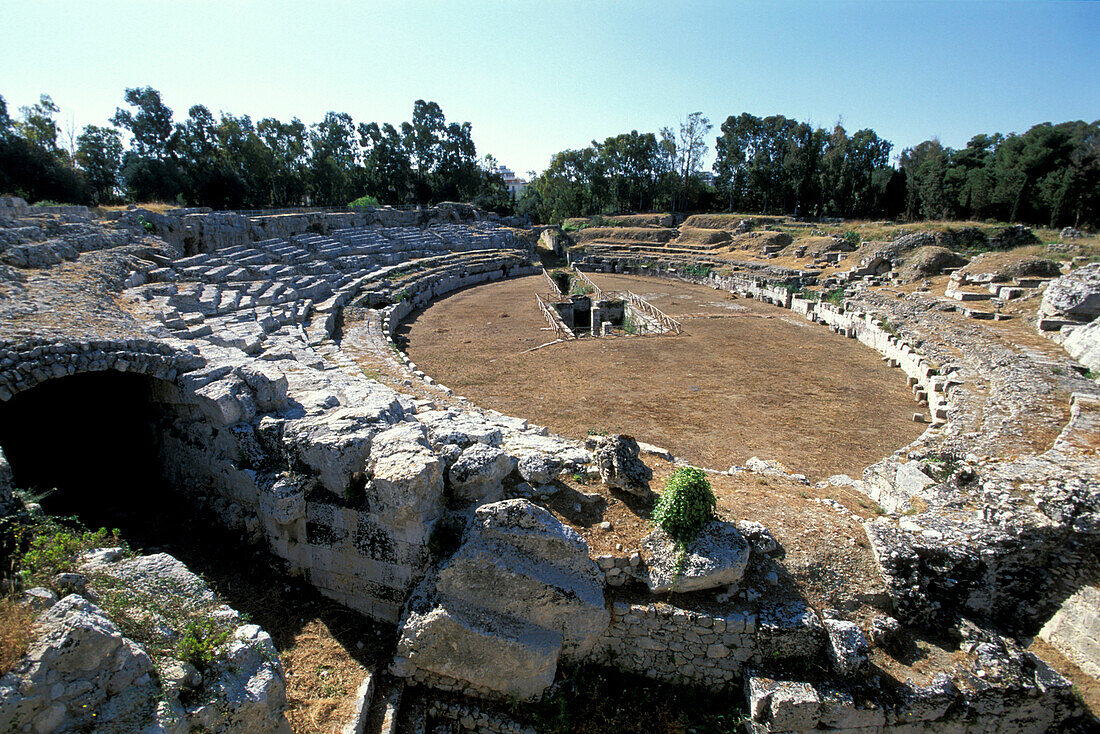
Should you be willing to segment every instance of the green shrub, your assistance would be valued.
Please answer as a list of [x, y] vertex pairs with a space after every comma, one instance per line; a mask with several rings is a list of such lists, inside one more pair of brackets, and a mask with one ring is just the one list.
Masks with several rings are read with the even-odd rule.
[[704, 278], [708, 276], [713, 269], [713, 267], [709, 265], [690, 263], [685, 268], [685, 273], [690, 276]]
[[858, 248], [861, 243], [861, 238], [858, 232], [851, 230], [843, 232], [842, 238], [848, 242], [852, 247]]
[[841, 287], [826, 292], [821, 295], [821, 300], [837, 306], [843, 306], [845, 294], [845, 288]]
[[118, 536], [118, 531], [108, 532], [104, 527], [95, 532], [76, 529], [68, 529], [51, 524], [47, 524], [36, 529], [36, 534], [31, 538], [28, 549], [19, 562], [21, 575], [25, 584], [33, 586], [48, 586], [56, 574], [74, 571], [78, 560], [84, 552], [99, 547], [124, 545]]
[[628, 313], [624, 313], [623, 325], [622, 327], [625, 334], [634, 335], [638, 334], [638, 326], [635, 322], [633, 317]]
[[880, 317], [878, 320], [878, 324], [881, 329], [887, 333], [895, 337], [899, 335], [898, 328], [885, 317]]
[[717, 502], [709, 481], [702, 470], [694, 467], [683, 467], [673, 472], [666, 483], [664, 491], [658, 500], [654, 509], [653, 518], [656, 523], [676, 540], [683, 544], [688, 543], [715, 514]]
[[365, 195], [348, 203], [349, 208], [357, 209], [380, 208], [380, 202], [376, 197], [369, 195]]
[[571, 283], [569, 295], [579, 296], [592, 294], [594, 291], [593, 287], [578, 278], [574, 278]]
[[177, 655], [179, 659], [192, 665], [202, 673], [214, 662], [218, 648], [225, 643], [229, 635], [229, 630], [210, 619], [195, 619], [189, 623], [177, 646]]

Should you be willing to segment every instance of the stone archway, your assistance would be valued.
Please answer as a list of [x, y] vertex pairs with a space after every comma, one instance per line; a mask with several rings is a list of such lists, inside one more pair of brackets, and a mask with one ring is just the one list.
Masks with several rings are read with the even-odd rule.
[[157, 436], [168, 416], [168, 407], [155, 398], [169, 384], [152, 376], [108, 370], [49, 379], [0, 403], [0, 447], [10, 462], [15, 486], [35, 491], [58, 490], [47, 502], [67, 512], [91, 513], [88, 522], [106, 522], [108, 518], [96, 517], [106, 498], [114, 505], [137, 501], [145, 502], [164, 487], [163, 461]]

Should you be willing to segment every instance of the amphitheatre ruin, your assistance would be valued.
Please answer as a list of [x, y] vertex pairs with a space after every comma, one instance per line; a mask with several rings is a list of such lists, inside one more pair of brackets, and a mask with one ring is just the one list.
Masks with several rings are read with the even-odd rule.
[[[17, 592], [42, 613], [26, 658], [0, 678], [0, 731], [144, 731], [536, 732], [545, 729], [546, 702], [584, 696], [585, 669], [673, 697], [688, 689], [737, 717], [736, 729], [754, 732], [1027, 732], [1095, 730], [1100, 689], [1100, 238], [1073, 230], [1036, 232], [1018, 225], [853, 223], [838, 225], [767, 216], [643, 214], [536, 228], [459, 203], [414, 210], [308, 211], [262, 214], [186, 209], [35, 207], [8, 197], [0, 205], [0, 512], [77, 514], [91, 527], [119, 527], [131, 550], [105, 534], [78, 566]], [[149, 603], [194, 605], [223, 628], [204, 670], [139, 645], [128, 630], [151, 627], [148, 618], [108, 604], [119, 582]], [[651, 519], [666, 480], [684, 465], [702, 469], [718, 498], [715, 517], [682, 549]], [[312, 689], [302, 680], [311, 655], [328, 656]], [[176, 639], [163, 614], [152, 638]], [[332, 699], [332, 711], [317, 713], [310, 697]]]

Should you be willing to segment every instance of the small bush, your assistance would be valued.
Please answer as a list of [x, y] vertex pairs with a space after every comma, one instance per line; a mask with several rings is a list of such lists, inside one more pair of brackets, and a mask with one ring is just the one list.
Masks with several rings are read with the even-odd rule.
[[821, 299], [823, 302], [827, 302], [837, 306], [844, 305], [845, 289], [840, 287], [822, 294]]
[[879, 326], [882, 330], [891, 335], [897, 337], [899, 334], [897, 327], [884, 317], [880, 317], [878, 321]]
[[592, 294], [594, 291], [593, 287], [578, 278], [572, 279], [569, 295], [579, 296]]
[[851, 246], [855, 248], [859, 247], [861, 243], [861, 238], [858, 232], [851, 230], [843, 232], [842, 238]]
[[715, 516], [717, 501], [705, 473], [700, 469], [692, 467], [683, 467], [673, 472], [666, 483], [664, 491], [656, 503], [653, 515], [654, 521], [671, 536], [681, 543], [686, 544], [700, 531], [705, 524]]
[[349, 208], [357, 209], [380, 208], [380, 202], [376, 197], [369, 195], [365, 195], [348, 203]]
[[703, 278], [707, 277], [713, 269], [713, 266], [693, 263], [687, 265], [685, 268], [685, 272], [688, 276]]
[[177, 646], [177, 655], [179, 659], [192, 665], [200, 672], [204, 672], [215, 661], [218, 648], [225, 643], [229, 635], [228, 629], [218, 625], [215, 621], [208, 619], [196, 619], [189, 623]]
[[98, 547], [123, 545], [117, 531], [108, 532], [104, 527], [94, 532], [77, 529], [68, 529], [49, 524], [36, 529], [37, 534], [31, 539], [27, 550], [20, 561], [20, 574], [27, 586], [49, 586], [54, 576], [58, 574], [75, 570], [78, 559], [84, 552]]

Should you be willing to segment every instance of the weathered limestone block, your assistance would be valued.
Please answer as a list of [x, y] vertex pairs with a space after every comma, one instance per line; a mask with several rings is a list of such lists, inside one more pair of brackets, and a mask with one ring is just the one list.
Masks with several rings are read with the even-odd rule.
[[248, 387], [252, 390], [258, 410], [265, 412], [279, 410], [286, 406], [287, 400], [288, 381], [285, 374], [270, 366], [257, 362], [252, 362], [241, 366], [236, 370]]
[[497, 615], [490, 616], [465, 613], [453, 607], [435, 607], [425, 613], [412, 613], [405, 620], [391, 671], [396, 675], [408, 678], [417, 669], [471, 683], [501, 693], [504, 697], [528, 700], [538, 699], [553, 681], [561, 648], [561, 633]]
[[601, 481], [612, 489], [618, 489], [645, 497], [649, 492], [649, 482], [652, 478], [652, 471], [639, 459], [639, 448], [635, 439], [629, 436], [615, 434], [608, 437], [589, 437], [588, 445], [592, 450], [600, 473]]
[[368, 470], [371, 476], [369, 499], [372, 511], [385, 523], [398, 527], [432, 520], [441, 513], [443, 492], [443, 463], [429, 446], [424, 428], [416, 423], [404, 423], [378, 434], [374, 438]]
[[830, 686], [818, 686], [818, 692], [821, 702], [818, 726], [831, 729], [846, 730], [881, 727], [886, 721], [885, 711], [879, 706], [873, 704], [867, 705], [858, 705], [851, 693]]
[[1074, 327], [1062, 342], [1062, 346], [1070, 355], [1095, 373], [1100, 373], [1100, 317], [1083, 326]]
[[811, 684], [802, 682], [780, 681], [771, 693], [768, 708], [768, 722], [772, 732], [803, 731], [813, 728], [817, 724], [821, 701], [817, 691]]
[[450, 410], [426, 411], [417, 415], [417, 420], [426, 426], [433, 446], [438, 447], [447, 444], [454, 444], [464, 448], [474, 443], [481, 443], [491, 446], [500, 446], [502, 442], [502, 434], [500, 428], [485, 421], [481, 416]]
[[219, 718], [211, 730], [227, 734], [245, 734], [249, 732], [271, 732], [275, 734], [290, 734], [290, 728], [282, 709], [282, 703], [285, 699], [285, 679], [272, 638], [256, 624], [238, 626], [229, 642], [225, 655], [207, 675], [214, 681], [209, 690], [217, 697]]
[[[547, 455], [547, 469], [552, 469], [560, 462], [562, 471], [573, 471], [589, 463], [592, 458], [590, 453], [582, 446], [573, 441], [552, 435], [543, 435], [529, 431], [519, 432], [506, 432], [503, 437], [503, 450], [519, 459], [532, 455]], [[524, 470], [521, 465], [520, 470]]]
[[895, 477], [895, 488], [906, 495], [911, 496], [918, 495], [936, 482], [922, 471], [918, 462], [911, 461], [904, 464], [899, 465]]
[[475, 443], [466, 448], [451, 467], [448, 474], [452, 490], [456, 499], [469, 502], [495, 502], [503, 496], [503, 481], [515, 468], [515, 460], [500, 449], [479, 443]]
[[778, 554], [782, 549], [780, 544], [762, 523], [748, 520], [739, 520], [736, 524], [736, 528], [749, 542], [754, 552], [766, 555]]
[[827, 651], [833, 668], [842, 676], [854, 676], [866, 670], [868, 663], [868, 644], [862, 629], [854, 622], [832, 619], [824, 619], [823, 624], [828, 637]]
[[1083, 586], [1065, 601], [1054, 616], [1050, 619], [1040, 632], [1040, 636], [1076, 663], [1089, 675], [1100, 678], [1100, 586]]
[[253, 410], [249, 412], [249, 405], [244, 399], [243, 385], [236, 378], [226, 378], [216, 380], [196, 389], [194, 394], [199, 398], [199, 405], [206, 417], [218, 426], [227, 426], [243, 420], [250, 420], [254, 415], [254, 403]]
[[757, 642], [761, 654], [765, 659], [772, 658], [782, 659], [791, 658], [813, 659], [821, 654], [826, 643], [826, 637], [821, 620], [817, 613], [804, 602], [793, 602], [788, 604], [771, 604], [763, 606], [758, 613], [757, 624]]
[[1062, 318], [1085, 322], [1090, 321], [1100, 316], [1100, 263], [1094, 263], [1080, 268], [1051, 282], [1044, 293], [1039, 310], [1039, 318]]
[[462, 547], [436, 572], [428, 576], [413, 595], [401, 630], [394, 670], [399, 676], [414, 677], [419, 670], [464, 681], [506, 697], [537, 698], [552, 681], [559, 657], [564, 654], [580, 659], [589, 651], [608, 627], [610, 616], [604, 602], [602, 573], [589, 557], [586, 543], [576, 532], [560, 523], [550, 512], [526, 500], [514, 499], [480, 506], [468, 526]]
[[288, 525], [305, 516], [306, 510], [306, 503], [305, 498], [307, 487], [307, 481], [302, 477], [294, 475], [280, 477], [269, 490], [260, 494], [260, 515], [271, 518], [277, 524]]
[[544, 628], [560, 631], [566, 652], [586, 652], [607, 627], [610, 618], [603, 598], [603, 574], [588, 556], [586, 543], [575, 531], [563, 525], [547, 511], [526, 500], [515, 499], [481, 506], [467, 531], [466, 542], [438, 573], [434, 592], [445, 599], [457, 599], [480, 608], [530, 622]]
[[211, 602], [214, 598], [213, 594], [202, 579], [174, 557], [164, 552], [115, 562], [110, 554], [91, 556], [86, 561], [88, 567], [99, 569], [125, 581], [129, 587], [152, 593], [163, 593], [168, 590], [175, 594], [185, 594], [193, 601]]
[[338, 408], [326, 414], [310, 416], [285, 422], [283, 432], [285, 444], [292, 456], [311, 469], [326, 489], [338, 496], [343, 496], [352, 474], [362, 470], [370, 452], [372, 436], [379, 431], [375, 424], [354, 408]]
[[564, 468], [564, 462], [557, 457], [549, 454], [534, 452], [525, 452], [518, 456], [518, 470], [524, 481], [534, 484], [547, 484], [553, 481]]
[[740, 580], [744, 573], [750, 557], [750, 545], [733, 524], [712, 519], [688, 545], [681, 563], [681, 552], [673, 538], [659, 527], [641, 541], [641, 548], [647, 556], [646, 583], [652, 593], [661, 594], [673, 591], [683, 593], [730, 585]]

